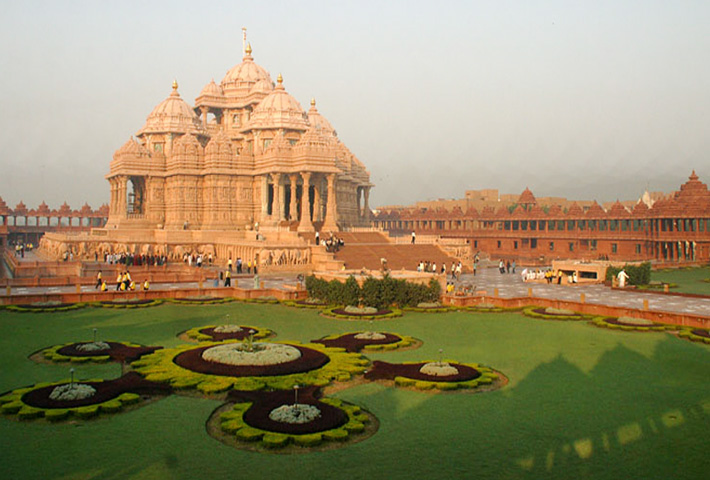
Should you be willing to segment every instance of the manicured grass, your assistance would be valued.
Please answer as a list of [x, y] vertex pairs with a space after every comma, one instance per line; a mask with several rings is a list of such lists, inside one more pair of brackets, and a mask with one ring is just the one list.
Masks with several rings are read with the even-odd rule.
[[[531, 319], [518, 314], [479, 314], [464, 312], [440, 314], [408, 313], [397, 319], [375, 322], [374, 328], [423, 339], [421, 349], [366, 354], [369, 358], [395, 362], [438, 359], [440, 347], [445, 359], [486, 364], [506, 374], [511, 382], [502, 390], [478, 394], [434, 394], [366, 384], [341, 391], [334, 395], [369, 410], [380, 420], [380, 429], [371, 439], [339, 449], [291, 456], [240, 451], [221, 444], [205, 432], [205, 421], [221, 402], [175, 395], [130, 412], [74, 424], [15, 421], [0, 417], [0, 478], [45, 479], [86, 478], [104, 479], [299, 478], [402, 479], [423, 478], [440, 479], [469, 478], [538, 479], [703, 478], [707, 471], [707, 449], [710, 444], [710, 347], [659, 333], [620, 332], [596, 328], [583, 322], [560, 322]], [[175, 335], [194, 326], [222, 324], [228, 312], [230, 321], [274, 329], [277, 339], [307, 341], [327, 335], [371, 329], [370, 321], [339, 321], [320, 317], [317, 311], [280, 306], [232, 303], [188, 308], [170, 304], [139, 310], [89, 309], [50, 314], [17, 314], [0, 310], [0, 393], [26, 385], [68, 377], [68, 366], [35, 364], [26, 357], [44, 346], [91, 339], [93, 327], [99, 328], [99, 338], [170, 347], [182, 343]], [[120, 368], [116, 364], [76, 365], [77, 377], [117, 377]]]
[[693, 268], [671, 269], [660, 270], [652, 272], [652, 281], [657, 281], [677, 284], [677, 287], [670, 290], [673, 292], [688, 293], [704, 295], [710, 295], [710, 282], [702, 281], [710, 278], [710, 267], [695, 267]]

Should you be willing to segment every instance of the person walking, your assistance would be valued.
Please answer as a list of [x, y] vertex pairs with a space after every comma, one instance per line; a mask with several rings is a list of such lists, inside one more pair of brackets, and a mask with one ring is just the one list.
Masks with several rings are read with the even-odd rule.
[[411, 234], [411, 244], [415, 244], [416, 239], [416, 235], [415, 231], [412, 231]]
[[224, 286], [227, 287], [231, 287], [231, 270], [227, 270], [224, 275]]
[[99, 272], [97, 274], [97, 282], [95, 288], [96, 289], [100, 288], [102, 283], [102, 272], [100, 269]]

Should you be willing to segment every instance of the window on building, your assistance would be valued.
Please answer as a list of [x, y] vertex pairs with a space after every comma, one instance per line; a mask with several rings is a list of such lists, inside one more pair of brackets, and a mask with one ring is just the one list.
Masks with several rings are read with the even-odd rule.
[[596, 251], [597, 249], [597, 240], [590, 240], [590, 248], [592, 251]]
[[567, 223], [567, 230], [569, 231], [573, 231], [575, 228], [575, 221], [573, 220], [568, 220]]
[[612, 243], [611, 246], [611, 251], [614, 255], [615, 254], [618, 252], [618, 244], [614, 243]]
[[501, 247], [501, 243], [503, 243], [499, 240], [498, 242], [497, 240], [497, 248], [500, 249]]
[[586, 221], [584, 220], [578, 220], [577, 223], [577, 227], [581, 230], [585, 230], [586, 228]]
[[234, 114], [232, 118], [232, 127], [235, 128], [240, 126], [240, 119], [239, 114]]
[[609, 223], [609, 230], [612, 231], [617, 231], [619, 222], [618, 220], [610, 220]]
[[474, 248], [478, 248], [478, 241], [476, 240], [474, 240]]
[[563, 231], [565, 228], [565, 223], [563, 220], [559, 220], [557, 223], [557, 230]]
[[527, 231], [528, 223], [527, 221], [522, 221], [520, 222], [521, 230]]
[[517, 221], [513, 221], [512, 224], [512, 229], [515, 231], [519, 230], [519, 222]]
[[518, 249], [518, 241], [514, 241], [514, 249]]
[[639, 243], [635, 244], [635, 250], [636, 254], [641, 254], [641, 244], [637, 244]]
[[533, 238], [534, 239], [530, 239], [530, 248], [532, 249], [536, 249], [537, 247], [537, 239]]
[[298, 140], [292, 139], [290, 139], [289, 142], [291, 146], [292, 146], [296, 145], [297, 141]]
[[539, 221], [538, 224], [538, 230], [543, 231], [545, 230], [545, 221]]
[[600, 220], [599, 223], [599, 230], [602, 231], [606, 231], [607, 229], [607, 224], [608, 226], [607, 220]]
[[504, 224], [504, 229], [507, 230], [511, 230], [511, 222], [509, 221], [505, 221]]
[[574, 242], [569, 242], [569, 251], [572, 252], [574, 251]]
[[164, 144], [162, 143], [155, 143], [154, 146], [154, 151], [162, 153], [164, 151], [163, 148]]
[[272, 141], [272, 139], [264, 139], [263, 142], [263, 147], [265, 151], [270, 145]]
[[535, 221], [531, 221], [530, 224], [530, 229], [531, 231], [535, 231], [537, 228], [537, 222]]
[[548, 230], [552, 231], [555, 230], [556, 221], [548, 221]]
[[549, 243], [549, 249], [550, 251], [554, 251], [554, 242], [552, 241], [550, 242]]

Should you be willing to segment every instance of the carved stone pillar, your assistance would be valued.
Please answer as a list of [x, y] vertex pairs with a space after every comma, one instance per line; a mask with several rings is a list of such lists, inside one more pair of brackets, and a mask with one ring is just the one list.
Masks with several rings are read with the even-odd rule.
[[337, 223], [338, 219], [337, 214], [336, 189], [336, 175], [333, 173], [327, 175], [328, 187], [328, 193], [326, 211], [326, 215], [322, 229], [324, 231], [337, 231], [338, 229]]
[[309, 193], [310, 187], [310, 179], [312, 174], [308, 172], [301, 173], [303, 181], [301, 211], [301, 219], [298, 228], [298, 232], [313, 232], [314, 228], [310, 216], [310, 197]]
[[298, 217], [297, 192], [298, 174], [289, 175], [291, 187], [291, 193], [289, 211], [290, 209], [290, 220], [294, 221], [299, 219]]
[[318, 178], [314, 184], [314, 197], [313, 220], [314, 222], [318, 222], [322, 220], [322, 208], [321, 195], [322, 179]]
[[268, 215], [268, 175], [262, 176], [261, 197], [262, 195], [261, 204], [261, 220], [264, 221]]
[[277, 222], [281, 220], [283, 216], [282, 213], [281, 188], [280, 182], [282, 175], [281, 173], [272, 173], [271, 175], [273, 183], [273, 200], [272, 213], [273, 219]]
[[201, 112], [203, 126], [206, 130], [207, 127], [207, 123], [208, 107], [206, 106], [201, 106], [200, 108]]
[[363, 212], [361, 204], [362, 188], [356, 185], [355, 189], [355, 193], [357, 209], [357, 220], [359, 221], [363, 216]]

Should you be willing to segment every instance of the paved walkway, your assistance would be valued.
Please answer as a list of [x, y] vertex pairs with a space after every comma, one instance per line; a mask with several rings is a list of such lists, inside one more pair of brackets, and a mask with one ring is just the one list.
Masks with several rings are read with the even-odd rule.
[[580, 301], [581, 292], [585, 294], [585, 303], [643, 309], [644, 299], [648, 301], [650, 310], [687, 313], [706, 316], [710, 316], [710, 298], [698, 298], [669, 295], [641, 293], [630, 290], [626, 291], [615, 289], [601, 285], [565, 285], [530, 283], [523, 282], [518, 269], [515, 274], [500, 274], [497, 268], [484, 268], [479, 270], [475, 278], [472, 274], [463, 274], [461, 281], [475, 286], [477, 290], [487, 290], [487, 295], [492, 296], [495, 288], [498, 288], [500, 298], [528, 297], [528, 289], [532, 288], [533, 297], [574, 301]]

